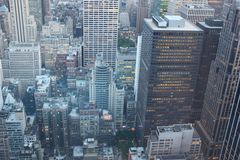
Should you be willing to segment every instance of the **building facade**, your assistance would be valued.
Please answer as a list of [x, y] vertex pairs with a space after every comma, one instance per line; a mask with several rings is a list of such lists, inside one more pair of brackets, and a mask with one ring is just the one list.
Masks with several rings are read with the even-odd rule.
[[26, 86], [30, 84], [33, 85], [35, 81], [36, 76], [41, 74], [41, 61], [40, 48], [39, 44], [33, 43], [25, 43], [11, 42], [8, 49], [8, 57], [7, 61], [8, 65], [6, 69], [8, 70], [8, 74], [4, 75], [4, 78], [14, 78], [19, 79], [22, 83], [22, 87], [26, 90]]
[[139, 34], [141, 34], [143, 27], [144, 22], [144, 18], [148, 18], [149, 16], [149, 8], [150, 10], [149, 5], [150, 4], [149, 0], [138, 0], [137, 7], [137, 12], [136, 27], [136, 32]]
[[109, 1], [101, 0], [83, 0], [83, 33], [84, 47], [83, 58], [84, 66], [94, 64], [96, 56], [96, 54], [101, 53], [103, 54], [103, 58], [106, 63], [113, 67], [115, 66], [115, 60], [117, 51], [118, 29], [118, 24], [119, 4], [119, 0], [113, 0]]
[[[202, 49], [202, 41], [203, 35], [202, 30], [179, 16], [165, 16], [165, 19], [158, 17], [154, 17], [154, 19], [146, 19], [142, 36], [141, 60], [137, 100], [137, 129], [145, 131], [145, 135], [149, 135], [151, 129], [153, 129], [159, 125], [168, 125], [178, 123], [188, 123], [190, 118], [190, 114], [192, 107], [192, 101], [198, 73], [200, 57]], [[143, 133], [140, 130], [139, 133]]]
[[182, 17], [190, 21], [195, 24], [198, 22], [205, 21], [205, 19], [214, 18], [214, 16], [215, 10], [209, 6], [207, 5], [188, 4], [184, 4], [186, 5], [182, 5], [179, 9], [179, 12]]
[[11, 27], [11, 34], [12, 32], [11, 40], [21, 42], [26, 42], [27, 40], [26, 26], [27, 22], [27, 18], [29, 14], [29, 7], [28, 0], [10, 0], [9, 3], [10, 9]]
[[9, 140], [7, 136], [7, 132], [5, 119], [6, 117], [5, 118], [5, 114], [4, 112], [0, 112], [0, 157], [4, 160], [8, 160], [10, 159], [10, 155], [9, 151], [10, 149], [9, 144]]
[[43, 127], [45, 139], [44, 137], [43, 141], [44, 147], [48, 150], [50, 154], [53, 154], [54, 149], [58, 149], [63, 152], [64, 152], [68, 149], [69, 145], [68, 134], [68, 102], [66, 99], [62, 98], [49, 98], [47, 102], [46, 100], [43, 105], [42, 113], [43, 119]]
[[177, 125], [165, 126], [158, 126], [156, 131], [151, 134], [148, 140], [146, 151], [147, 154], [149, 159], [150, 160], [154, 159], [155, 156], [164, 155], [171, 155], [186, 154], [193, 159], [194, 159], [200, 156], [201, 152], [201, 141], [199, 137], [195, 132], [194, 129], [191, 124], [175, 124]]
[[239, 81], [238, 84], [234, 99], [233, 104], [232, 110], [231, 111], [229, 120], [225, 136], [221, 153], [221, 160], [239, 160], [240, 158], [240, 149], [239, 145], [240, 141], [240, 129], [239, 131], [240, 125], [240, 121], [239, 123], [240, 117], [240, 107], [239, 102], [240, 94], [240, 90]]
[[95, 67], [92, 71], [92, 77], [90, 87], [90, 102], [92, 102], [96, 104], [97, 108], [103, 109], [107, 109], [108, 110], [110, 106], [109, 101], [110, 97], [110, 93], [112, 80], [112, 68], [102, 59], [104, 59], [102, 54], [97, 54], [95, 65]]
[[240, 52], [239, 51], [239, 30], [240, 26], [239, 19], [239, 7], [240, 5], [238, 0], [229, 2], [231, 1], [225, 3], [224, 22], [223, 28], [220, 36], [219, 45], [215, 61], [212, 62], [210, 69], [207, 86], [205, 94], [202, 113], [201, 120], [196, 123], [196, 128], [202, 139], [202, 148], [204, 156], [210, 160], [215, 159], [219, 159], [219, 157], [229, 117], [233, 102], [234, 95], [237, 87], [237, 83], [239, 79], [239, 71], [240, 71], [238, 67], [240, 63], [239, 56]]
[[192, 114], [191, 122], [194, 122], [196, 120], [200, 120], [204, 97], [208, 79], [210, 67], [212, 61], [215, 60], [219, 41], [220, 33], [223, 25], [223, 21], [215, 19], [207, 19], [209, 20], [205, 20], [205, 22], [198, 22], [197, 25], [200, 28], [204, 31], [203, 49], [202, 52], [201, 57], [199, 70], [197, 82], [195, 91], [193, 103]]

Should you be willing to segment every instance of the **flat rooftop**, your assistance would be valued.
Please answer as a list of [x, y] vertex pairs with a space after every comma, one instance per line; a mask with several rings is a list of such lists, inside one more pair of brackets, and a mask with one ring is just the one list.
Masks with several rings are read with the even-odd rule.
[[157, 127], [157, 131], [160, 133], [177, 132], [181, 132], [187, 130], [193, 130], [192, 124], [174, 124], [176, 125], [166, 126], [159, 126]]
[[192, 31], [201, 32], [202, 30], [198, 27], [192, 23], [185, 19], [184, 19], [180, 16], [165, 16], [168, 20], [169, 21], [175, 21], [184, 20], [184, 26], [180, 27], [168, 27], [170, 26], [163, 27], [159, 27], [155, 24], [153, 19], [149, 18], [144, 19], [144, 20], [148, 27], [155, 31]]
[[43, 109], [67, 109], [68, 107], [68, 99], [64, 97], [60, 97], [62, 98], [48, 98], [46, 102], [44, 102], [43, 107]]

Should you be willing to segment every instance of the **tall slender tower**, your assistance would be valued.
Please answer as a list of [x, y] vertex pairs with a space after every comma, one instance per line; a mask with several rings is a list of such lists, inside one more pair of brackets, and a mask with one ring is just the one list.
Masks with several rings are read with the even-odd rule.
[[136, 31], [139, 35], [142, 31], [142, 30], [144, 22], [144, 18], [148, 18], [149, 14], [149, 0], [138, 0], [137, 9], [137, 14], [136, 27]]
[[236, 90], [235, 97], [233, 103], [233, 105], [230, 116], [229, 120], [228, 125], [223, 143], [223, 145], [221, 155], [221, 160], [239, 160], [240, 158], [240, 146], [239, 148], [240, 142], [240, 87], [239, 85], [240, 83], [238, 83], [237, 92]]
[[106, 63], [113, 67], [115, 66], [115, 60], [117, 51], [118, 29], [118, 24], [119, 4], [119, 0], [83, 0], [83, 17], [84, 49], [83, 57], [84, 65], [89, 65], [94, 64], [95, 60], [96, 54], [103, 53], [103, 58]]
[[27, 40], [27, 32], [26, 30], [27, 18], [29, 14], [29, 11], [28, 0], [9, 0], [10, 10], [11, 26], [11, 30], [12, 34], [11, 39], [14, 41], [22, 42], [26, 42]]
[[231, 109], [239, 77], [240, 67], [239, 69], [240, 61], [239, 57], [240, 55], [240, 37], [239, 33], [240, 25], [240, 0], [230, 0], [224, 4], [224, 15], [223, 13], [224, 23], [223, 28], [221, 32], [219, 44], [215, 61], [212, 62], [209, 74], [208, 82], [205, 94], [203, 108], [201, 117], [200, 121], [196, 123], [196, 127], [202, 139], [202, 148], [204, 155], [206, 159], [212, 160], [218, 159], [220, 154], [221, 148]]

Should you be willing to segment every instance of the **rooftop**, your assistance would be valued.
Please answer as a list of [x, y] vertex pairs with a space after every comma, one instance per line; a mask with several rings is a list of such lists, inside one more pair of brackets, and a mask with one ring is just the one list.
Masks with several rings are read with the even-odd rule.
[[68, 100], [66, 98], [62, 97], [60, 98], [48, 98], [48, 101], [43, 104], [43, 109], [67, 109], [68, 107]]
[[129, 149], [129, 153], [131, 157], [131, 160], [147, 160], [147, 157], [145, 153], [144, 152], [144, 148], [142, 147], [132, 147], [130, 148]]
[[113, 148], [111, 147], [103, 147], [102, 152], [103, 155], [109, 156], [113, 156]]
[[6, 122], [20, 122], [22, 121], [18, 119], [15, 112], [12, 112], [8, 115], [8, 119], [7, 117]]
[[0, 5], [0, 12], [9, 12], [8, 7], [7, 9], [6, 5], [2, 5], [1, 7]]
[[156, 156], [156, 160], [187, 160], [185, 155], [163, 155], [161, 156]]
[[44, 93], [48, 92], [48, 89], [50, 85], [51, 79], [49, 75], [39, 75], [41, 76], [36, 76], [36, 92], [39, 92]]
[[77, 113], [77, 109], [75, 108], [73, 109], [72, 110], [69, 115], [70, 117], [75, 118], [79, 118], [79, 114]]
[[194, 4], [186, 4], [181, 7], [191, 10], [195, 9], [194, 10], [198, 9], [207, 10], [205, 9], [212, 10], [214, 11], [214, 7], [213, 9], [212, 7], [208, 5]]
[[93, 138], [88, 138], [84, 140], [83, 145], [85, 148], [96, 148], [98, 144], [97, 140], [96, 140]]
[[83, 150], [82, 146], [75, 146], [73, 149], [73, 156], [74, 158], [79, 157], [83, 157]]
[[[144, 19], [146, 25], [150, 28], [155, 31], [200, 31], [198, 32], [202, 31], [202, 30], [187, 20], [182, 18], [183, 17], [177, 16], [165, 16], [165, 19], [161, 17], [159, 17], [152, 19], [148, 18]], [[156, 24], [156, 22], [160, 22], [160, 23], [165, 22], [164, 24], [160, 26]], [[160, 21], [161, 19], [161, 22]], [[172, 25], [169, 25], [170, 24]]]
[[199, 22], [197, 23], [206, 28], [213, 29], [221, 29], [223, 26], [223, 21], [222, 20], [214, 19], [206, 19], [205, 22]]
[[157, 129], [159, 133], [163, 133], [176, 132], [181, 132], [185, 130], [193, 130], [192, 124], [174, 124], [176, 125], [166, 126], [158, 126]]

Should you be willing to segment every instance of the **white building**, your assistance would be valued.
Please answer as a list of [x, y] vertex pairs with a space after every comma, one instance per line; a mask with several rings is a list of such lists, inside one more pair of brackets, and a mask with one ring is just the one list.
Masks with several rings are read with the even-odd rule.
[[10, 24], [11, 30], [11, 40], [13, 41], [24, 42], [28, 42], [33, 40], [36, 39], [36, 32], [37, 28], [35, 20], [33, 16], [29, 16], [29, 5], [28, 0], [9, 0], [10, 12], [11, 26]]
[[41, 61], [40, 48], [39, 44], [33, 43], [23, 43], [11, 42], [8, 49], [9, 49], [8, 54], [9, 58], [8, 61], [9, 77], [3, 77], [6, 78], [12, 78], [19, 79], [22, 83], [24, 89], [28, 84], [33, 85], [35, 81], [36, 76], [41, 74]]
[[201, 141], [199, 137], [194, 131], [192, 124], [174, 124], [176, 125], [166, 126], [158, 126], [156, 131], [153, 132], [150, 136], [148, 140], [146, 151], [147, 154], [149, 159], [156, 157], [154, 156], [163, 155], [168, 155], [185, 154], [189, 154], [187, 155], [194, 157], [192, 158], [199, 157], [200, 155]]
[[123, 87], [124, 86], [118, 86], [116, 83], [112, 82], [112, 86], [110, 96], [109, 94], [110, 102], [110, 106], [109, 110], [113, 113], [114, 126], [117, 130], [123, 127], [124, 115], [123, 116], [124, 107], [124, 103], [125, 91]]
[[37, 24], [34, 18], [34, 16], [30, 15], [29, 17], [28, 15], [26, 27], [27, 37], [27, 41], [30, 42], [35, 42], [37, 39]]
[[170, 15], [179, 15], [179, 9], [182, 5], [187, 4], [192, 4], [203, 5], [207, 5], [208, 3], [208, 1], [206, 0], [169, 0], [168, 5], [168, 10], [167, 14]]
[[204, 19], [210, 18], [214, 18], [215, 10], [214, 8], [213, 8], [208, 5], [202, 5], [190, 4], [187, 4], [183, 5], [179, 8], [179, 12], [180, 14], [183, 18], [188, 20], [195, 24], [198, 22], [201, 22], [206, 20]]
[[118, 27], [119, 5], [119, 0], [113, 0], [109, 1], [103, 0], [83, 0], [83, 16], [84, 50], [84, 56], [83, 54], [84, 65], [94, 64], [96, 54], [103, 53], [103, 57], [105, 62], [109, 63], [110, 66], [115, 66], [115, 59], [117, 51], [118, 31]]
[[55, 36], [58, 35], [58, 36], [67, 35], [67, 29], [66, 25], [56, 21], [49, 21], [48, 24], [42, 26], [42, 32], [41, 36], [43, 37], [47, 37], [55, 35]]
[[26, 42], [27, 40], [27, 34], [26, 30], [27, 18], [29, 14], [29, 11], [28, 0], [10, 0], [9, 3], [10, 9], [11, 27], [12, 37], [11, 35], [11, 40], [21, 42]]

